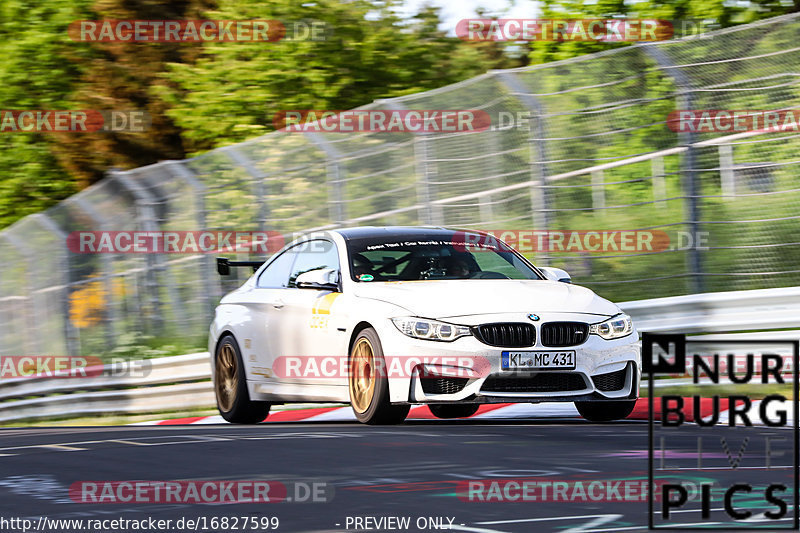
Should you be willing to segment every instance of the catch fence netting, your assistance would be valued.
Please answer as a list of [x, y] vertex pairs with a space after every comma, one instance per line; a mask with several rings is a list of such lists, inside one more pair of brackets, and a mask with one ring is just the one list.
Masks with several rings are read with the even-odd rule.
[[[563, 61], [491, 73], [437, 90], [375, 102], [360, 109], [413, 110], [483, 110], [492, 118], [487, 130], [438, 133], [347, 133], [279, 131], [182, 161], [167, 161], [134, 170], [109, 172], [108, 178], [42, 213], [25, 218], [0, 232], [0, 354], [119, 354], [142, 338], [201, 345], [218, 299], [249, 275], [243, 269], [226, 279], [217, 275], [212, 254], [79, 254], [67, 247], [69, 234], [80, 231], [270, 231], [289, 237], [310, 229], [368, 225], [438, 225], [495, 231], [651, 231], [666, 234], [670, 245], [657, 250], [525, 250], [536, 263], [567, 269], [575, 282], [617, 301], [710, 292], [800, 285], [800, 181], [795, 176], [800, 160], [800, 132], [676, 132], [667, 127], [668, 114], [677, 110], [797, 109], [800, 105], [800, 17], [791, 15], [680, 40], [630, 46]], [[225, 254], [247, 260], [248, 254]]]

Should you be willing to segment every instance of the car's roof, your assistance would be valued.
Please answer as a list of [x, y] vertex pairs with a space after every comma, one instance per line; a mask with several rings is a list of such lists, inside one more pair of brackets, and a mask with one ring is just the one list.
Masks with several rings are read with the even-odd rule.
[[365, 227], [356, 227], [333, 230], [343, 236], [346, 240], [368, 238], [378, 238], [382, 236], [389, 236], [393, 238], [405, 236], [411, 237], [426, 236], [450, 236], [457, 230], [436, 226], [369, 226]]

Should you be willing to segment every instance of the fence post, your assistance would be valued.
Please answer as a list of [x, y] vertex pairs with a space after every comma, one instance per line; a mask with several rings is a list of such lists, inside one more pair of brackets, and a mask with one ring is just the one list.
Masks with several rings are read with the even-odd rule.
[[719, 163], [721, 183], [721, 188], [723, 196], [728, 200], [733, 200], [736, 193], [736, 189], [733, 152], [733, 145], [729, 144], [721, 144], [718, 146], [719, 158]]
[[[535, 231], [547, 231], [549, 226], [549, 219], [547, 207], [549, 203], [548, 184], [548, 172], [546, 154], [546, 146], [544, 116], [544, 110], [538, 98], [529, 92], [528, 88], [521, 82], [515, 73], [511, 72], [495, 71], [498, 82], [509, 90], [510, 94], [520, 101], [530, 114], [533, 120], [528, 122], [534, 126], [529, 128], [529, 161], [532, 185], [530, 191], [531, 197], [532, 221]], [[549, 258], [545, 255], [537, 259], [539, 263], [546, 265]]]
[[435, 213], [441, 208], [433, 206], [430, 180], [432, 173], [428, 155], [428, 137], [423, 133], [414, 136], [413, 147], [417, 177], [417, 201], [422, 206], [421, 215], [421, 220], [423, 224], [429, 225], [442, 224]]
[[662, 157], [657, 157], [652, 159], [651, 160], [651, 173], [653, 193], [653, 198], [657, 207], [663, 209], [667, 207], [666, 202], [660, 200], [665, 200], [667, 196], [666, 188], [664, 158]]
[[328, 194], [329, 216], [336, 225], [340, 226], [346, 221], [346, 213], [344, 199], [344, 173], [341, 169], [339, 160], [342, 155], [339, 151], [320, 134], [312, 132], [304, 132], [303, 135], [314, 144], [320, 147], [326, 156], [326, 176], [328, 188]]
[[[687, 224], [694, 241], [699, 234], [700, 222], [700, 185], [696, 172], [696, 133], [692, 131], [687, 131], [678, 133], [680, 144], [687, 147], [685, 155], [681, 160], [681, 172], [683, 176], [683, 186], [684, 194], [687, 199]], [[643, 51], [651, 57], [674, 82], [678, 90], [677, 104], [679, 109], [690, 110], [694, 108], [694, 93], [690, 79], [687, 74], [675, 66], [667, 54], [656, 45], [639, 44]], [[705, 292], [704, 270], [699, 249], [695, 246], [688, 250], [687, 259], [687, 267], [691, 281], [691, 291], [695, 293]]]
[[[103, 278], [107, 300], [105, 322], [105, 330], [107, 342], [110, 347], [116, 347], [119, 321], [119, 315], [116, 300], [114, 296], [113, 285], [114, 272], [109, 253], [101, 253], [100, 262], [101, 260], [103, 271]], [[73, 202], [85, 213], [92, 219], [96, 226], [103, 230], [109, 230], [109, 225], [106, 219], [88, 202], [79, 195], [75, 195], [65, 202]]]
[[244, 154], [233, 145], [221, 149], [235, 164], [241, 166], [253, 179], [253, 191], [258, 205], [257, 218], [257, 226], [259, 231], [264, 232], [267, 228], [267, 221], [270, 214], [269, 204], [267, 198], [269, 193], [267, 185], [264, 180], [267, 176], [267, 174], [258, 169], [254, 163]]
[[24, 345], [30, 354], [36, 353], [43, 354], [47, 351], [44, 345], [44, 336], [37, 333], [36, 325], [41, 323], [40, 321], [43, 314], [38, 312], [36, 298], [33, 294], [34, 287], [33, 280], [33, 275], [34, 269], [33, 264], [37, 259], [21, 240], [7, 231], [0, 232], [0, 234], [18, 253], [24, 256], [27, 266], [25, 269], [25, 285], [27, 289], [27, 296], [25, 299], [25, 334]]
[[68, 355], [75, 356], [80, 355], [80, 338], [78, 330], [72, 323], [70, 316], [70, 307], [69, 298], [72, 284], [72, 280], [69, 256], [69, 251], [66, 243], [67, 235], [53, 220], [43, 213], [38, 213], [30, 216], [41, 226], [55, 236], [56, 240], [60, 245], [59, 261], [64, 283], [64, 291], [62, 292], [61, 305], [63, 311], [65, 343]]
[[[441, 206], [433, 204], [434, 195], [431, 185], [435, 172], [429, 160], [429, 133], [422, 131], [414, 131], [413, 136], [413, 150], [417, 180], [417, 202], [421, 207], [419, 211], [419, 220], [424, 225], [443, 225], [444, 219]], [[388, 99], [378, 101], [391, 110], [402, 111], [408, 109], [401, 103], [393, 99]]]
[[[186, 165], [184, 161], [166, 161], [162, 163], [171, 174], [182, 179], [193, 189], [196, 208], [197, 208], [196, 219], [198, 230], [207, 230], [205, 198], [206, 187]], [[222, 289], [219, 279], [216, 275], [216, 269], [214, 265], [214, 258], [209, 254], [203, 254], [200, 262], [202, 270], [200, 279], [206, 279], [206, 286], [211, 290], [205, 291], [207, 303], [207, 317], [213, 316], [214, 310], [222, 295]]]
[[[133, 179], [125, 172], [113, 170], [108, 172], [109, 179], [117, 180], [123, 187], [131, 193], [134, 198], [136, 210], [136, 218], [142, 229], [148, 232], [156, 232], [160, 230], [154, 208], [157, 203], [156, 198]], [[159, 254], [145, 254], [145, 290], [154, 314], [157, 318], [148, 323], [147, 332], [160, 334], [163, 330], [162, 313], [162, 307], [159, 294], [160, 286], [157, 274], [161, 271], [165, 271], [163, 255]], [[178, 302], [177, 293], [174, 293], [174, 283], [166, 283], [166, 289], [171, 300]], [[185, 318], [182, 306], [177, 306], [176, 313], [180, 320]], [[138, 293], [137, 298], [142, 297]]]
[[595, 170], [591, 172], [591, 178], [592, 200], [594, 210], [598, 210], [601, 215], [605, 207], [604, 174], [602, 170]]
[[[480, 197], [478, 201], [479, 213], [484, 229], [488, 229], [488, 225], [493, 223], [495, 218], [493, 195], [489, 194]], [[488, 153], [497, 154], [501, 151], [499, 144], [499, 133], [494, 128], [499, 126], [494, 125], [487, 130], [479, 135], [486, 135], [488, 149]], [[495, 178], [491, 186], [495, 188], [502, 186], [501, 179]], [[501, 167], [499, 162], [492, 169], [490, 164], [489, 172], [496, 173]]]

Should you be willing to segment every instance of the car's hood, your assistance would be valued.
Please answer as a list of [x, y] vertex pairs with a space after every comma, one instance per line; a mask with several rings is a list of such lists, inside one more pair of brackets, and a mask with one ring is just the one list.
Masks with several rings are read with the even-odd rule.
[[403, 307], [416, 316], [431, 318], [441, 318], [481, 314], [522, 312], [529, 313], [559, 312], [572, 313], [584, 313], [611, 316], [620, 312], [616, 305], [596, 295], [587, 288], [561, 282], [541, 280], [437, 280], [431, 281], [388, 282], [357, 283], [355, 292], [357, 296], [383, 301]]

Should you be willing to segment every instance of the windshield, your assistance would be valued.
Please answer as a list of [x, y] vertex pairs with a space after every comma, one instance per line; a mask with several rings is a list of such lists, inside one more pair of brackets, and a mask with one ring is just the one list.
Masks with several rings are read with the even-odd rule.
[[543, 279], [521, 257], [502, 243], [484, 244], [480, 246], [465, 245], [463, 236], [453, 239], [454, 235], [410, 236], [401, 235], [393, 238], [364, 238], [348, 240], [348, 251], [352, 279], [361, 282], [472, 279]]

